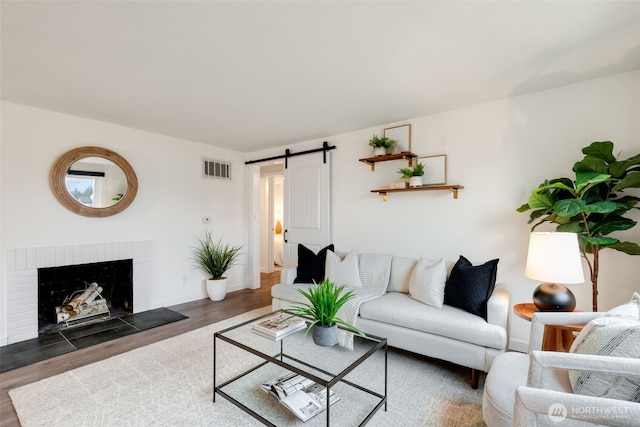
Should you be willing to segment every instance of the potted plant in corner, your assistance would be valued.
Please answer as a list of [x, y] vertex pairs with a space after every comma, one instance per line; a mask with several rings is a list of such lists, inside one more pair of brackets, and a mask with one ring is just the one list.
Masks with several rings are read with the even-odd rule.
[[289, 308], [284, 310], [287, 313], [296, 316], [310, 317], [311, 321], [304, 336], [306, 337], [310, 330], [315, 344], [322, 346], [331, 346], [338, 343], [338, 324], [339, 324], [365, 337], [365, 333], [337, 316], [338, 310], [348, 301], [354, 297], [353, 291], [348, 291], [343, 293], [345, 286], [338, 286], [327, 278], [323, 282], [311, 286], [307, 289], [300, 288], [296, 290], [307, 298], [309, 302], [304, 304], [298, 303]]
[[422, 187], [422, 177], [424, 174], [424, 163], [419, 163], [412, 167], [400, 168], [398, 171], [402, 176], [403, 179], [408, 179], [410, 187]]
[[213, 301], [222, 301], [226, 296], [228, 283], [225, 274], [237, 262], [242, 246], [231, 246], [228, 244], [223, 244], [221, 239], [215, 242], [210, 231], [206, 231], [204, 238], [197, 238], [198, 246], [194, 248], [194, 260], [196, 265], [207, 273], [209, 277], [206, 282], [206, 287], [209, 298]]
[[391, 139], [386, 137], [379, 137], [374, 134], [372, 138], [369, 142], [369, 146], [373, 147], [373, 152], [374, 156], [379, 156], [386, 155], [395, 145], [397, 141]]
[[518, 208], [517, 212], [525, 212], [531, 210], [528, 223], [535, 223], [530, 230], [546, 222], [556, 224], [556, 231], [577, 233], [581, 252], [588, 265], [592, 287], [592, 310], [598, 311], [597, 299], [598, 293], [599, 254], [601, 250], [609, 248], [631, 255], [640, 255], [640, 247], [636, 242], [622, 241], [609, 235], [617, 231], [624, 231], [633, 228], [637, 222], [633, 219], [625, 216], [640, 202], [640, 197], [625, 192], [624, 190], [640, 188], [640, 153], [624, 160], [618, 160], [613, 153], [614, 145], [611, 141], [594, 142], [581, 150], [585, 157], [573, 165], [574, 178], [562, 177], [546, 180], [533, 190], [527, 202]]

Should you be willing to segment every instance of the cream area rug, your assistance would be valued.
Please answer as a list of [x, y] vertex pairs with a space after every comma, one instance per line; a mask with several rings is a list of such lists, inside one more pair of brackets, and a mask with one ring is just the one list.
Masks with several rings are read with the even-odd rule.
[[[220, 396], [213, 403], [213, 333], [270, 311], [266, 307], [162, 341], [12, 390], [9, 394], [22, 425], [26, 427], [46, 426], [258, 426], [259, 422]], [[469, 387], [469, 370], [455, 365], [391, 349], [388, 356], [388, 410], [379, 409], [368, 424], [374, 426], [483, 426], [481, 409], [482, 389], [474, 390]], [[229, 379], [243, 368], [255, 365], [254, 356], [239, 355], [238, 350], [225, 343], [218, 346], [218, 380]], [[304, 424], [257, 387], [248, 387], [247, 397], [273, 401], [272, 410], [278, 425], [324, 425], [326, 418], [322, 413]], [[355, 424], [340, 416], [353, 412], [353, 402], [346, 396], [330, 407], [332, 424], [341, 427]], [[366, 383], [371, 378], [379, 379], [378, 371], [364, 366], [351, 373], [352, 379]], [[372, 363], [384, 362], [381, 355], [374, 355]], [[311, 341], [304, 345], [314, 346]]]

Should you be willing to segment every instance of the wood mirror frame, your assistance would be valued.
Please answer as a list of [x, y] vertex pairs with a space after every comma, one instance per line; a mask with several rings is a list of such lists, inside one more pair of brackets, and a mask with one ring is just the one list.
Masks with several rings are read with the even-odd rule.
[[[123, 211], [132, 203], [137, 193], [138, 187], [137, 177], [131, 165], [120, 155], [108, 149], [99, 147], [87, 146], [73, 149], [63, 154], [55, 161], [50, 172], [49, 181], [53, 194], [64, 207], [77, 214], [89, 217], [105, 217], [114, 215]], [[70, 194], [67, 188], [65, 180], [68, 171], [74, 163], [86, 157], [98, 157], [106, 159], [112, 162], [122, 170], [127, 181], [127, 190], [123, 197], [116, 203], [111, 206], [98, 208], [86, 206], [81, 203]]]

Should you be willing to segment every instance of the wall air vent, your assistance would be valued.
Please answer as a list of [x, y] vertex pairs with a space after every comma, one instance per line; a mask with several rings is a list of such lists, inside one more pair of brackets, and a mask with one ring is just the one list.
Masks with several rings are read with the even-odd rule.
[[203, 178], [214, 179], [231, 180], [231, 163], [229, 162], [206, 158], [202, 157], [202, 174]]

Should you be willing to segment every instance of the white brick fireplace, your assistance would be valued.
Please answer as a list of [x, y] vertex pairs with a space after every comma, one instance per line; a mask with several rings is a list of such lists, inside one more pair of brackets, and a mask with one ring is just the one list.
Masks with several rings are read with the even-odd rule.
[[122, 242], [10, 249], [6, 251], [7, 316], [7, 343], [10, 344], [38, 337], [38, 268], [44, 268], [133, 259], [133, 312], [137, 313], [151, 309], [151, 241]]

